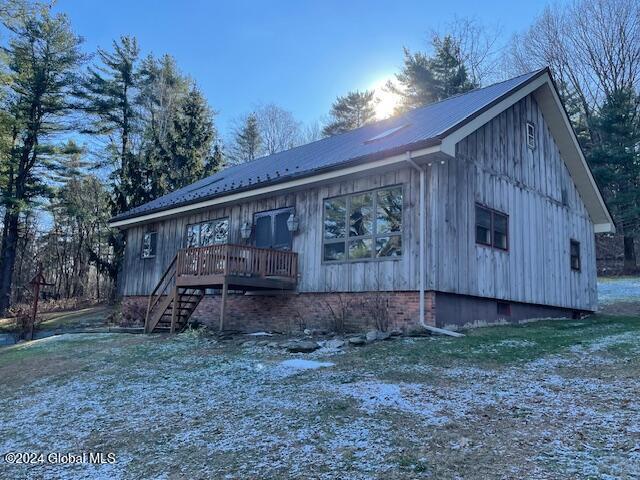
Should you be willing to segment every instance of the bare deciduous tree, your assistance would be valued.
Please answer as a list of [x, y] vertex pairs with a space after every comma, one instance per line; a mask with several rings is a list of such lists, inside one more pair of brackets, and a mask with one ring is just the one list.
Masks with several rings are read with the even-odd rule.
[[262, 139], [264, 152], [266, 155], [277, 153], [291, 148], [298, 144], [301, 131], [300, 123], [295, 119], [292, 113], [274, 104], [266, 104], [256, 108], [255, 113]]

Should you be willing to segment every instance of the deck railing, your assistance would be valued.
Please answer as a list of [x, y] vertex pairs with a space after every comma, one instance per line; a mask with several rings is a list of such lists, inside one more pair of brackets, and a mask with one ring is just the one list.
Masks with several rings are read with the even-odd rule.
[[267, 249], [235, 244], [221, 244], [208, 246], [190, 248], [179, 250], [177, 258], [177, 276], [186, 276], [228, 275], [254, 277], [274, 277], [289, 278], [293, 280], [297, 280], [297, 253], [280, 250]]

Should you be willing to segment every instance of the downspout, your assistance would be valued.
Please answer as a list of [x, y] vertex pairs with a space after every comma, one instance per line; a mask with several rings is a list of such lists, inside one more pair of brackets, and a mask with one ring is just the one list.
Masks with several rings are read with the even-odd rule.
[[414, 168], [419, 171], [419, 224], [420, 233], [419, 238], [419, 269], [420, 273], [419, 282], [419, 322], [422, 327], [426, 329], [425, 316], [425, 299], [426, 261], [425, 249], [426, 247], [426, 214], [425, 199], [426, 191], [425, 178], [426, 176], [425, 167], [420, 167], [413, 159], [410, 150], [407, 154], [407, 162]]

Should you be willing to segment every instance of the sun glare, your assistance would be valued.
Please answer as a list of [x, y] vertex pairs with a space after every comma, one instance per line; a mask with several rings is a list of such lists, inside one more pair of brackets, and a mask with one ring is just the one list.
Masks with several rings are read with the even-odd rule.
[[393, 115], [395, 108], [399, 101], [399, 96], [389, 91], [386, 87], [389, 78], [384, 78], [374, 84], [371, 88], [375, 90], [375, 95], [376, 105], [375, 109], [376, 113], [376, 119], [381, 120], [387, 118]]

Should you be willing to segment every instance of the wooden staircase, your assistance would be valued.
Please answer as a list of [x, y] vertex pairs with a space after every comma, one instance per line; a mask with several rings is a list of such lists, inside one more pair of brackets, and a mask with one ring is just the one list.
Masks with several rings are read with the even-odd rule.
[[176, 285], [176, 259], [175, 257], [149, 297], [148, 306], [145, 321], [145, 333], [160, 332], [167, 332], [174, 333], [182, 330], [186, 327], [191, 316], [205, 294], [205, 288], [189, 287], [180, 287]]

